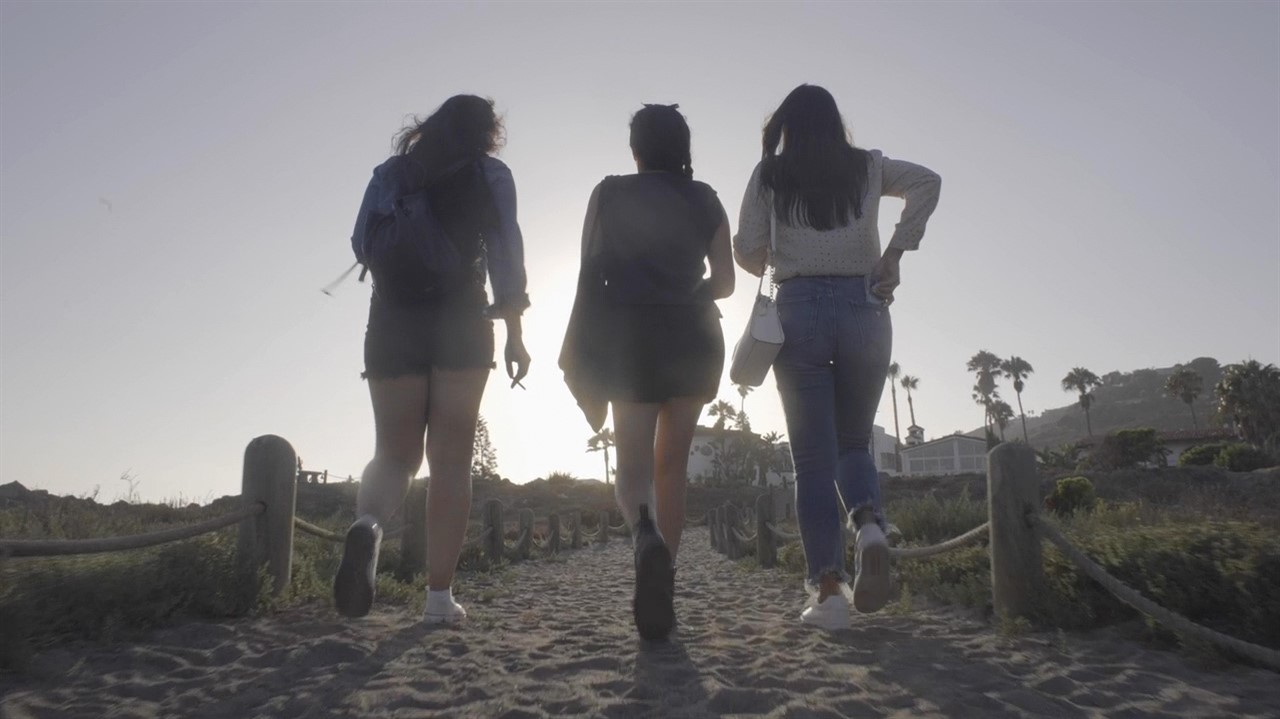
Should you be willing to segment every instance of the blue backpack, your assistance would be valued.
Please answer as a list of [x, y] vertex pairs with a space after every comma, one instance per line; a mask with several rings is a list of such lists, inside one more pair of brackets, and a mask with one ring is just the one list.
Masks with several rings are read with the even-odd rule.
[[364, 266], [359, 279], [372, 272], [375, 294], [394, 302], [407, 304], [427, 301], [448, 294], [467, 278], [461, 253], [431, 208], [431, 186], [475, 162], [471, 157], [453, 164], [430, 182], [421, 181], [421, 166], [409, 157], [395, 157], [376, 169], [366, 194], [366, 202], [373, 201], [362, 221], [352, 236], [352, 246], [358, 263]]

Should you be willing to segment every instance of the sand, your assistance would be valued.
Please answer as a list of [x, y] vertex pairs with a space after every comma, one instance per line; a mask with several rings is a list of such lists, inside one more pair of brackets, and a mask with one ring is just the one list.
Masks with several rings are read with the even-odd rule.
[[428, 629], [417, 621], [420, 607], [379, 607], [363, 621], [342, 621], [328, 608], [301, 609], [251, 621], [182, 625], [121, 646], [80, 645], [49, 651], [37, 660], [35, 675], [0, 678], [0, 716], [9, 719], [332, 717], [499, 717], [505, 719], [620, 717], [1280, 717], [1280, 674], [1234, 665], [1206, 667], [1187, 655], [1156, 650], [1103, 632], [1087, 635], [1040, 634], [1008, 639], [964, 613], [939, 609], [856, 618], [851, 630], [829, 633], [799, 625], [797, 618], [805, 597], [799, 582], [788, 576], [732, 563], [709, 549], [706, 529], [691, 529], [681, 555], [677, 607], [682, 625], [669, 645], [645, 645], [635, 637], [629, 614], [631, 573], [629, 547], [617, 539], [603, 549], [582, 549], [467, 580], [458, 591], [471, 616], [466, 626]]

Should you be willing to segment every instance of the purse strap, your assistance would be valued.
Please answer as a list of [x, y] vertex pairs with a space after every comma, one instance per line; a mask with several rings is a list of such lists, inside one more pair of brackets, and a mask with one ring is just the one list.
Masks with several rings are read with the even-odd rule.
[[761, 274], [757, 294], [764, 297], [763, 288], [764, 277], [767, 272], [770, 276], [770, 292], [768, 297], [771, 301], [775, 296], [776, 286], [774, 279], [773, 264], [772, 260], [776, 254], [776, 244], [777, 226], [776, 209], [774, 205], [774, 194], [771, 190], [769, 206], [770, 228], [770, 241], [769, 248], [766, 253], [766, 260], [764, 269]]

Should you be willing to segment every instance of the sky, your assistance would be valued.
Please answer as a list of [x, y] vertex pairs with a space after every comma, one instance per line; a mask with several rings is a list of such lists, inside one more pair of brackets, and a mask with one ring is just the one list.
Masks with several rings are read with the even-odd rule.
[[[919, 380], [915, 418], [931, 438], [982, 424], [964, 362], [978, 350], [1021, 355], [1035, 367], [1022, 399], [1033, 412], [1072, 402], [1058, 382], [1074, 365], [1104, 372], [1166, 366], [1200, 356], [1280, 362], [1280, 2], [644, 4], [514, 3], [5, 3], [0, 3], [0, 481], [110, 500], [127, 494], [126, 471], [145, 500], [200, 501], [238, 492], [244, 447], [268, 432], [289, 439], [309, 469], [358, 474], [373, 452], [372, 413], [360, 372], [369, 287], [349, 279], [330, 298], [319, 291], [352, 263], [348, 238], [370, 170], [387, 156], [396, 130], [457, 92], [489, 95], [505, 118], [508, 143], [501, 153], [516, 178], [533, 306], [524, 319], [533, 368], [521, 391], [494, 373], [482, 404], [503, 475], [522, 483], [556, 470], [600, 478], [603, 460], [584, 451], [590, 430], [564, 386], [556, 361], [574, 291], [582, 218], [591, 188], [605, 175], [633, 172], [626, 123], [643, 102], [679, 103], [692, 128], [695, 174], [717, 190], [734, 225], [766, 118], [796, 84], [819, 83], [833, 92], [858, 145], [931, 167], [943, 177], [941, 200], [919, 251], [906, 255], [894, 310], [895, 360]], [[772, 377], [745, 400], [754, 429], [786, 432]], [[737, 293], [720, 303], [729, 346], [743, 329], [756, 284], [740, 270]], [[886, 243], [902, 203], [886, 197], [880, 211]], [[892, 406], [886, 390], [876, 422], [893, 430]], [[720, 397], [740, 400], [726, 374]]]

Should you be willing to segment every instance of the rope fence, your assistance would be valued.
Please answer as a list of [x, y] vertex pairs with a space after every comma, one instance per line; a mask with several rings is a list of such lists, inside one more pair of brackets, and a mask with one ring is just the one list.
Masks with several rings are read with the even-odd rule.
[[[989, 521], [953, 538], [930, 546], [890, 548], [890, 556], [897, 561], [929, 558], [987, 539], [991, 553], [992, 595], [996, 616], [1032, 618], [1036, 599], [1045, 590], [1041, 544], [1042, 536], [1063, 552], [1076, 569], [1097, 582], [1120, 601], [1179, 634], [1206, 642], [1280, 671], [1280, 651], [1247, 642], [1203, 626], [1161, 606], [1119, 581], [1075, 546], [1059, 529], [1039, 516], [1039, 481], [1033, 452], [1025, 446], [1005, 444], [993, 449], [988, 456]], [[800, 541], [800, 535], [772, 521], [777, 499], [772, 493], [758, 496], [753, 510], [728, 504], [710, 510], [706, 516], [712, 548], [732, 559], [754, 555], [762, 568], [776, 566], [778, 545]], [[746, 528], [753, 518], [755, 529], [750, 532]]]
[[[890, 556], [899, 561], [929, 558], [987, 538], [990, 552], [993, 608], [997, 616], [1031, 618], [1045, 587], [1041, 539], [1048, 539], [1081, 572], [1097, 582], [1119, 600], [1177, 633], [1195, 638], [1280, 671], [1280, 652], [1206, 628], [1157, 604], [1115, 578], [1078, 548], [1057, 528], [1039, 516], [1040, 490], [1033, 450], [1024, 445], [1002, 444], [988, 454], [988, 485], [989, 521], [953, 538], [930, 546], [891, 548]], [[54, 540], [0, 540], [0, 558], [49, 557], [125, 551], [182, 541], [238, 525], [237, 558], [251, 567], [265, 566], [277, 595], [289, 585], [295, 531], [338, 544], [345, 536], [296, 517], [297, 455], [286, 440], [270, 434], [254, 439], [246, 450], [241, 494], [242, 506], [217, 517], [188, 525], [128, 536]], [[585, 530], [579, 511], [547, 515], [547, 532], [536, 532], [533, 510], [519, 509], [514, 543], [508, 543], [504, 506], [495, 498], [482, 506], [481, 531], [463, 543], [464, 550], [478, 550], [492, 562], [529, 558], [535, 548], [549, 555], [591, 544], [605, 545], [611, 536], [631, 536], [627, 524], [612, 525], [608, 510], [596, 514], [594, 531]], [[712, 548], [734, 560], [753, 554], [762, 568], [776, 566], [778, 545], [801, 540], [799, 534], [781, 526], [776, 517], [791, 519], [794, 510], [787, 497], [770, 493], [757, 496], [754, 507], [718, 506], [686, 524], [707, 527]], [[406, 501], [404, 524], [383, 536], [401, 539], [401, 562], [395, 573], [404, 579], [426, 571], [426, 483], [415, 480]]]
[[12, 558], [27, 557], [48, 557], [91, 554], [124, 551], [151, 547], [192, 538], [228, 527], [245, 519], [262, 513], [266, 509], [263, 503], [255, 503], [232, 511], [221, 516], [190, 525], [135, 535], [101, 538], [70, 540], [0, 540], [0, 555]]

